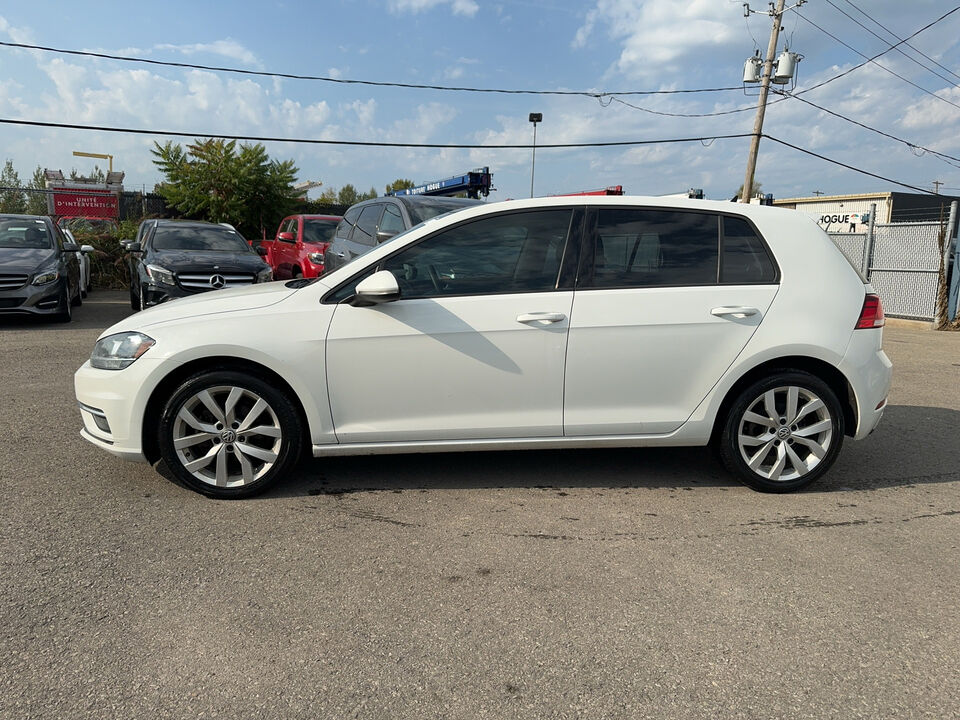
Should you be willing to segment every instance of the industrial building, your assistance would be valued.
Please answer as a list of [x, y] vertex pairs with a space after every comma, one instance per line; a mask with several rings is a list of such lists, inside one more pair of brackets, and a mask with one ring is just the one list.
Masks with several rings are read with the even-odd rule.
[[[795, 209], [813, 216], [824, 230], [831, 232], [866, 232], [872, 203], [876, 205], [875, 223], [929, 222], [948, 219], [951, 202], [960, 201], [960, 197], [943, 195], [910, 193], [892, 191], [844, 195], [826, 195], [807, 197], [776, 199], [772, 202], [776, 206]], [[953, 227], [954, 236], [957, 230]]]

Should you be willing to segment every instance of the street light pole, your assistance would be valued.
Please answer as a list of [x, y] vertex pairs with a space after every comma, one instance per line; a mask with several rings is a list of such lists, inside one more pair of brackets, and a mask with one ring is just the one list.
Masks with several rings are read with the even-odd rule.
[[751, 196], [763, 123], [773, 68], [784, 8], [785, 0], [777, 0], [776, 8], [771, 12], [773, 16], [773, 24], [763, 69], [760, 94], [748, 159], [747, 169], [740, 200], [743, 203], [748, 203]]
[[530, 197], [534, 198], [534, 184], [535, 166], [536, 144], [536, 137], [537, 123], [542, 121], [542, 113], [529, 113], [529, 120], [533, 125], [533, 143], [532, 156], [531, 179]]

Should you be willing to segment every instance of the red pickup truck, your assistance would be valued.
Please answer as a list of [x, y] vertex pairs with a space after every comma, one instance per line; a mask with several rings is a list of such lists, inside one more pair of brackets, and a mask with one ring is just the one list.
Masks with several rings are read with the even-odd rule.
[[261, 241], [261, 246], [267, 249], [266, 261], [273, 267], [275, 280], [301, 277], [310, 278], [323, 274], [326, 269], [324, 265], [324, 254], [342, 217], [329, 215], [291, 215], [281, 221], [275, 239]]

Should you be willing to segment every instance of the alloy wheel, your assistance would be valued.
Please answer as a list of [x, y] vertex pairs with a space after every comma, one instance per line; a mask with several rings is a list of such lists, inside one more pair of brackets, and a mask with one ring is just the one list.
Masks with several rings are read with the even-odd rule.
[[750, 403], [740, 419], [737, 431], [737, 445], [742, 458], [750, 469], [759, 476], [773, 482], [786, 482], [795, 480], [812, 472], [828, 454], [834, 437], [835, 422], [826, 403], [815, 393], [808, 388], [791, 385], [776, 387], [765, 391]]
[[276, 412], [264, 398], [247, 388], [225, 385], [203, 389], [188, 397], [179, 409], [172, 425], [173, 448], [184, 469], [201, 482], [218, 487], [240, 487], [253, 483], [271, 470], [278, 459], [283, 441], [283, 432]]

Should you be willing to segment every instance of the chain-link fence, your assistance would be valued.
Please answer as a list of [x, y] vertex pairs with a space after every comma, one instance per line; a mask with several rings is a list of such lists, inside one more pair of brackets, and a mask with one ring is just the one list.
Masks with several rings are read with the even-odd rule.
[[874, 226], [872, 241], [868, 233], [830, 233], [830, 237], [855, 266], [862, 270], [882, 299], [885, 313], [892, 317], [926, 320], [934, 320], [939, 282], [939, 275], [942, 253], [942, 224], [938, 222], [916, 222], [910, 223], [878, 224]]

